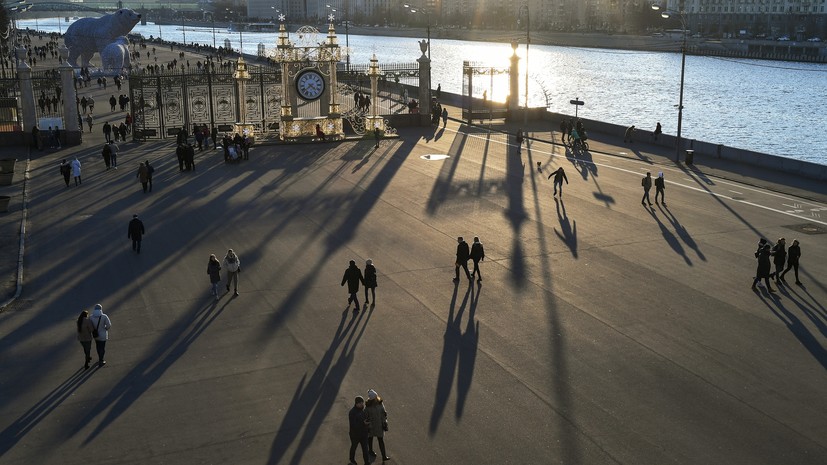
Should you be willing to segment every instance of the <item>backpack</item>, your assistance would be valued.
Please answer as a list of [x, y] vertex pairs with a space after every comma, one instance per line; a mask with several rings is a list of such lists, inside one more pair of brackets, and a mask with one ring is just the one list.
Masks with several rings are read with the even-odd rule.
[[643, 177], [641, 182], [641, 186], [645, 187], [646, 183], [646, 177]]

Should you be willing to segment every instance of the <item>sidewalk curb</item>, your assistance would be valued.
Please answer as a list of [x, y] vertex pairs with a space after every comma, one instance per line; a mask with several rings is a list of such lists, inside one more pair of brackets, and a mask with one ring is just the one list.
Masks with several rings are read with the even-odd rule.
[[0, 305], [0, 313], [4, 312], [6, 308], [17, 300], [21, 296], [23, 288], [23, 270], [25, 246], [26, 226], [28, 214], [28, 184], [30, 180], [31, 150], [27, 150], [26, 167], [24, 173], [22, 207], [22, 216], [20, 221], [19, 236], [19, 242], [17, 266], [16, 291], [14, 295], [6, 301]]

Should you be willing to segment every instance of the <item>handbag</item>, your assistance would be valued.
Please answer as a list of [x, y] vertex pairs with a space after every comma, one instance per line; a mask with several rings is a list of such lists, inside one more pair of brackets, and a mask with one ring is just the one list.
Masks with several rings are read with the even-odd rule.
[[102, 315], [101, 315], [97, 324], [93, 330], [92, 329], [92, 334], [93, 338], [97, 339], [99, 337], [99, 333], [98, 329], [102, 320]]

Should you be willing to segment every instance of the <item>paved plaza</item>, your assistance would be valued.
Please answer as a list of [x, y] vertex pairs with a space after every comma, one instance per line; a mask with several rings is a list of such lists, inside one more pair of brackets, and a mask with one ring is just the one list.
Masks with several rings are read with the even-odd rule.
[[[445, 128], [402, 128], [398, 139], [324, 144], [254, 146], [249, 161], [228, 165], [219, 151], [197, 152], [195, 172], [179, 172], [171, 140], [122, 144], [118, 170], [106, 170], [99, 155], [103, 137], [98, 130], [79, 147], [31, 153], [23, 293], [0, 314], [0, 461], [4, 464], [347, 464], [348, 455], [347, 413], [356, 397], [373, 387], [385, 400], [391, 430], [385, 436], [391, 464], [499, 464], [503, 463], [628, 464], [814, 464], [827, 462], [827, 263], [827, 188], [815, 182], [698, 156], [696, 166], [675, 165], [672, 151], [641, 142], [624, 146], [621, 134], [592, 134], [592, 151], [575, 158], [553, 140], [547, 123], [529, 123], [530, 143], [518, 154], [512, 136], [515, 125], [468, 126], [451, 119]], [[777, 294], [750, 291], [756, 246], [759, 237], [801, 241], [801, 286], [780, 286]], [[75, 332], [75, 317], [99, 302], [113, 321], [105, 368], [83, 369], [83, 354]], [[362, 268], [369, 257], [378, 269], [377, 299], [357, 314], [347, 310], [342, 274], [351, 258]], [[242, 259], [238, 297], [211, 298], [206, 267], [210, 253], [222, 257], [232, 247]], [[23, 183], [17, 174], [11, 212], [1, 215], [4, 291], [12, 296]], [[479, 236], [485, 247], [482, 283], [453, 280], [456, 236]], [[641, 176], [665, 172], [667, 205], [641, 206]], [[65, 186], [57, 168], [60, 160], [77, 155], [83, 164], [83, 186]], [[133, 254], [125, 230], [134, 213], [147, 225], [141, 255]], [[144, 159], [156, 166], [152, 192], [144, 194], [135, 174]], [[548, 173], [563, 166], [569, 178], [561, 200], [553, 198]], [[29, 155], [19, 152], [18, 171]]]

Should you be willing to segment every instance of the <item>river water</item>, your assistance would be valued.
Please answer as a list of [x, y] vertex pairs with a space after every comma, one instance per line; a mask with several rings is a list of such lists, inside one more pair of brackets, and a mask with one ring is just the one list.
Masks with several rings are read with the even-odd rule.
[[[818, 64], [686, 56], [682, 137], [715, 143], [827, 165], [827, 64]], [[577, 110], [580, 117], [650, 130], [660, 121], [666, 134], [676, 134], [681, 56], [677, 53], [628, 51], [532, 45], [528, 57], [528, 96], [530, 107], [545, 106], [551, 111], [574, 115], [574, 107], [568, 102], [576, 97], [586, 103]], [[441, 84], [443, 91], [460, 94], [462, 90], [462, 62], [467, 60], [501, 68], [508, 67], [512, 51], [510, 44], [432, 39], [432, 85]], [[381, 27], [375, 36], [350, 35], [351, 63], [367, 63], [374, 53], [381, 63], [415, 63], [420, 54], [418, 39], [381, 36]], [[136, 26], [132, 31], [182, 43], [184, 32], [180, 25], [160, 26], [149, 24]], [[274, 49], [277, 33], [243, 33], [244, 53], [255, 54], [259, 43]], [[213, 45], [213, 28], [186, 27], [186, 41]], [[508, 91], [506, 78], [501, 78], [487, 84], [489, 99], [503, 101]], [[220, 47], [228, 38], [233, 48], [238, 48], [241, 36], [223, 29], [215, 29], [215, 40]], [[38, 19], [37, 27], [45, 31], [65, 30], [69, 23], [59, 23], [57, 18]], [[525, 103], [524, 59], [520, 59], [520, 105]], [[17, 26], [35, 28], [35, 20], [21, 20]], [[338, 31], [341, 46], [346, 43], [344, 31]], [[517, 51], [518, 56], [526, 57], [523, 44]]]

